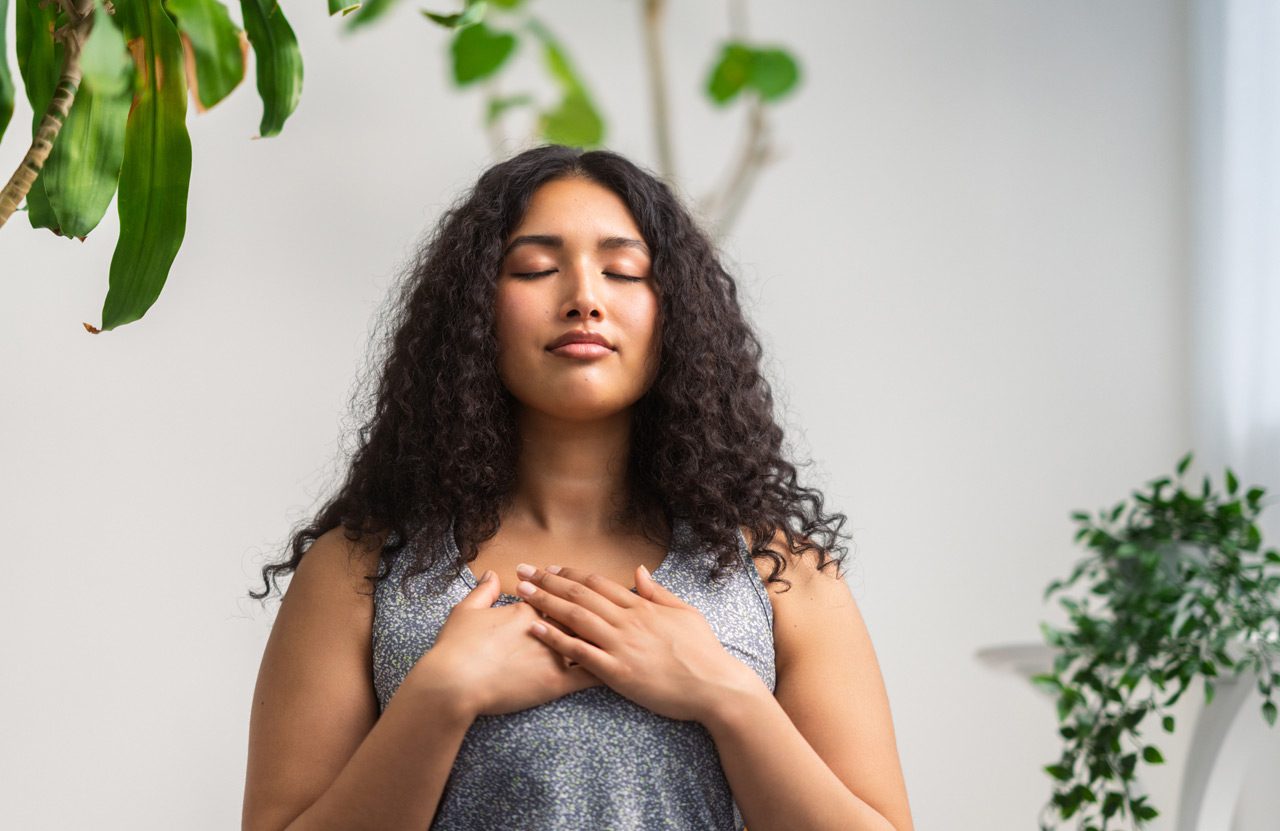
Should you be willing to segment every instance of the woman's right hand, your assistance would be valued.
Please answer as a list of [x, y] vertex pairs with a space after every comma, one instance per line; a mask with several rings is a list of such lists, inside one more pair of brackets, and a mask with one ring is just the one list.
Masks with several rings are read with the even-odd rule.
[[419, 677], [432, 684], [444, 684], [462, 699], [457, 703], [472, 715], [500, 715], [530, 708], [578, 690], [602, 684], [600, 680], [579, 664], [566, 668], [564, 658], [528, 631], [534, 620], [564, 630], [558, 623], [542, 616], [528, 603], [517, 602], [498, 607], [491, 607], [501, 594], [499, 578], [490, 572], [489, 579], [481, 582], [454, 606], [438, 633], [435, 644], [417, 663], [405, 680], [409, 682], [420, 667]]

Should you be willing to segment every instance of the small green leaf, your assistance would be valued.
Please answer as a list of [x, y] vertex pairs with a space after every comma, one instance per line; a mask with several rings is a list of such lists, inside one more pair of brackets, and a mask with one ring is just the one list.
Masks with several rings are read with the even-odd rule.
[[785, 50], [778, 48], [753, 49], [748, 84], [756, 90], [764, 101], [774, 101], [784, 96], [794, 88], [799, 78], [799, 70], [795, 59]]
[[515, 107], [531, 105], [535, 103], [534, 98], [528, 94], [518, 94], [510, 96], [491, 98], [488, 103], [485, 120], [486, 127], [492, 125], [504, 112]]
[[722, 105], [733, 99], [745, 86], [752, 73], [752, 50], [743, 44], [735, 42], [729, 42], [722, 45], [721, 52], [707, 80], [706, 91], [715, 103]]
[[598, 146], [603, 138], [603, 122], [590, 101], [581, 90], [575, 90], [567, 93], [556, 109], [543, 113], [540, 123], [540, 133], [547, 142], [572, 146], [585, 147]]
[[1193, 455], [1190, 451], [1177, 463], [1176, 471], [1179, 476], [1183, 474], [1192, 461]]
[[349, 33], [365, 27], [383, 17], [395, 4], [396, 0], [364, 0], [356, 10], [354, 14], [345, 15], [344, 30]]
[[1228, 495], [1234, 495], [1237, 489], [1238, 485], [1237, 479], [1229, 467], [1226, 469], [1225, 478]]
[[1162, 718], [1162, 727], [1166, 732], [1173, 733], [1175, 729], [1175, 721], [1174, 717], [1170, 715], [1167, 715]]
[[1277, 715], [1277, 707], [1272, 701], [1268, 700], [1263, 704], [1262, 711], [1265, 718], [1270, 726], [1274, 727]]
[[336, 14], [346, 15], [357, 10], [362, 6], [360, 0], [328, 0], [328, 9], [330, 17]]
[[443, 14], [422, 10], [423, 15], [446, 28], [459, 29], [479, 23], [483, 18], [486, 11], [486, 0], [467, 0], [465, 10], [459, 13]]
[[517, 44], [515, 36], [507, 32], [501, 32], [491, 29], [482, 21], [458, 30], [452, 41], [453, 75], [455, 83], [461, 87], [493, 75], [513, 53]]
[[1142, 752], [1144, 761], [1150, 764], [1161, 764], [1165, 761], [1159, 750], [1155, 746], [1149, 745], [1144, 747]]

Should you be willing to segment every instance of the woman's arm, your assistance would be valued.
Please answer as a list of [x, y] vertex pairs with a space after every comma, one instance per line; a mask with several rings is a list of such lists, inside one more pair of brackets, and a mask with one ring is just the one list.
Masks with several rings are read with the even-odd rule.
[[278, 831], [282, 829], [423, 829], [430, 825], [461, 742], [474, 718], [451, 690], [447, 675], [436, 670], [430, 651], [419, 659], [379, 717], [371, 670], [372, 599], [363, 575], [377, 573], [377, 554], [356, 558], [340, 527], [319, 537], [305, 554], [289, 585], [265, 648], [252, 703], [242, 826], [246, 831]]
[[888, 698], [867, 629], [844, 579], [816, 570], [807, 558], [790, 558], [785, 576], [793, 583], [791, 590], [772, 593], [778, 681], [772, 694], [764, 683], [719, 696], [703, 722], [714, 740], [743, 818], [753, 831], [793, 830], [816, 831], [914, 831], [905, 784], [898, 757]]

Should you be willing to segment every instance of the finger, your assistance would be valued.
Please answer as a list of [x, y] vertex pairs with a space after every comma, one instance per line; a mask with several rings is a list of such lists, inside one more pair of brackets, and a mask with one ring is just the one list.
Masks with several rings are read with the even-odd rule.
[[490, 608], [500, 595], [500, 582], [493, 570], [487, 570], [475, 586], [458, 604], [479, 608]]
[[[598, 603], [613, 605], [579, 583], [561, 579], [560, 584], [567, 584], [566, 596], [562, 597], [527, 580], [522, 580], [517, 587], [518, 593], [530, 606], [567, 627], [574, 634], [610, 649], [616, 630], [614, 625], [596, 614], [578, 600], [589, 595]], [[615, 613], [621, 610], [614, 606]]]
[[684, 600], [657, 582], [643, 565], [636, 569], [637, 579], [637, 592], [641, 597], [659, 604], [673, 606], [682, 606], [687, 605]]
[[578, 666], [571, 669], [570, 672], [584, 669], [603, 681], [610, 674], [610, 669], [616, 661], [607, 652], [581, 639], [536, 621], [530, 628], [532, 634], [559, 654], [574, 661]]
[[606, 577], [584, 569], [553, 566], [558, 571], [536, 570], [534, 582], [561, 596], [570, 597], [575, 585], [587, 589], [579, 602], [606, 620], [616, 624], [620, 622], [619, 610], [638, 606], [637, 595], [617, 582]]

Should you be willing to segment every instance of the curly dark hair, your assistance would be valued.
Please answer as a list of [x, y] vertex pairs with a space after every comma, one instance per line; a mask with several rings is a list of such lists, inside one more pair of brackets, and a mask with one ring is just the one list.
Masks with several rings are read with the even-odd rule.
[[[307, 549], [321, 534], [341, 524], [349, 542], [377, 534], [383, 569], [365, 579], [377, 586], [404, 545], [413, 539], [439, 539], [452, 523], [460, 554], [469, 563], [500, 525], [500, 511], [514, 488], [520, 442], [515, 416], [519, 404], [498, 377], [494, 301], [505, 241], [518, 225], [536, 188], [551, 180], [578, 176], [612, 190], [626, 204], [650, 249], [661, 322], [660, 367], [650, 389], [634, 404], [624, 517], [660, 546], [658, 516], [685, 518], [694, 534], [716, 554], [713, 580], [738, 558], [738, 527], [751, 529], [751, 557], [770, 556], [774, 562], [767, 582], [784, 582], [785, 557], [769, 546], [781, 535], [793, 556], [816, 550], [819, 570], [833, 563], [840, 575], [846, 549], [838, 543], [845, 514], [824, 515], [822, 492], [797, 483], [797, 469], [782, 452], [784, 432], [775, 421], [773, 392], [760, 371], [762, 346], [740, 307], [736, 283], [722, 265], [714, 244], [666, 183], [615, 152], [543, 144], [484, 170], [475, 186], [454, 203], [415, 254], [383, 324], [389, 333], [378, 342], [388, 357], [371, 359], [379, 377], [371, 416], [363, 422], [344, 484], [311, 521], [292, 533], [289, 559], [262, 568], [263, 591], [248, 596], [263, 600], [278, 575], [296, 570]], [[432, 567], [436, 546], [411, 546], [419, 552], [403, 580]]]

